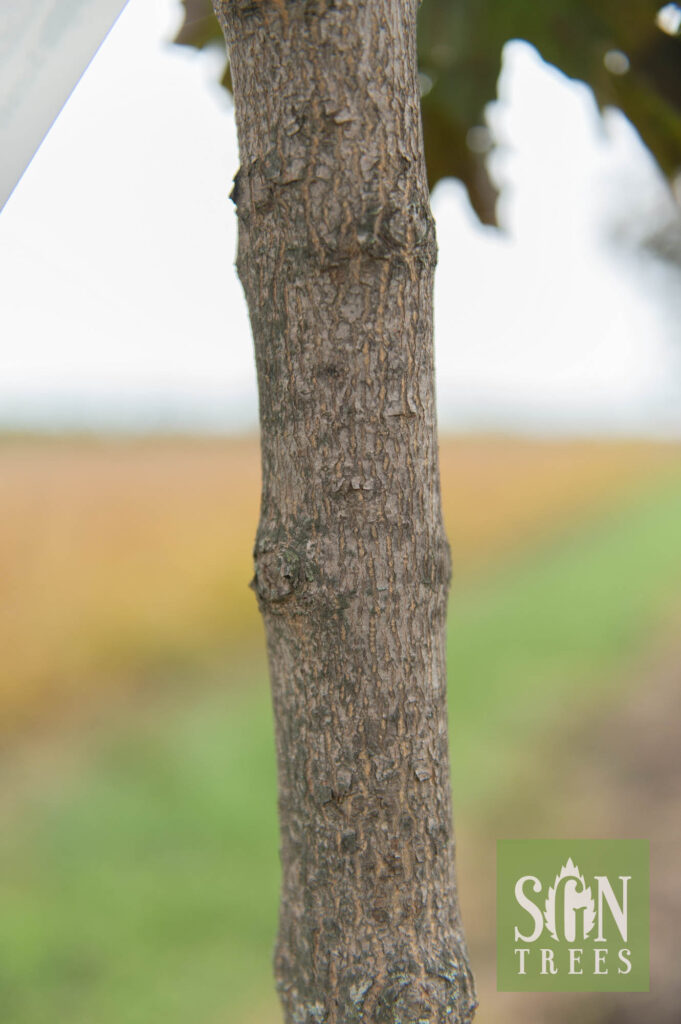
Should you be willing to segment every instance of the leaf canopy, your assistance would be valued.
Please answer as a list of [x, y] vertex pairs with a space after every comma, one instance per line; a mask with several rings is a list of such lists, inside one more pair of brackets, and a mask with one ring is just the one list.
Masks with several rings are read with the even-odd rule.
[[[483, 223], [495, 224], [496, 191], [485, 166], [486, 141], [483, 110], [495, 97], [504, 43], [515, 38], [530, 42], [547, 62], [590, 86], [600, 107], [616, 106], [630, 119], [663, 171], [670, 179], [681, 170], [681, 6], [669, 3], [661, 10], [659, 0], [422, 0], [419, 18], [419, 63], [423, 86], [422, 105], [426, 159], [431, 188], [443, 177], [456, 176], [465, 183], [474, 209]], [[175, 42], [201, 48], [223, 39], [210, 0], [183, 0], [185, 20]], [[222, 80], [227, 89], [232, 86], [227, 66]]]

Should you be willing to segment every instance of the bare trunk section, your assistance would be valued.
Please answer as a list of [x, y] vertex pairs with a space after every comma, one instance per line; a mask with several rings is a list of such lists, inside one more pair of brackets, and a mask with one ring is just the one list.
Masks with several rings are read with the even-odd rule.
[[433, 380], [432, 287], [436, 250], [423, 156], [415, 46], [416, 0], [215, 0], [230, 53], [241, 161], [233, 195], [239, 218], [238, 268], [250, 309], [259, 380], [263, 473], [262, 511], [255, 547], [255, 588], [266, 626], [277, 737], [282, 886], [275, 973], [288, 1024], [452, 1024], [471, 1021], [475, 1002], [458, 912], [454, 875], [446, 712], [445, 623], [450, 560], [441, 517]]

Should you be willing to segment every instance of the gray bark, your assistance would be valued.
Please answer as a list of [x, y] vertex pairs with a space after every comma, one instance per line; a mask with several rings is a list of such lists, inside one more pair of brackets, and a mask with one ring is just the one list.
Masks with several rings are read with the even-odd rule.
[[249, 305], [259, 380], [263, 482], [261, 516], [255, 547], [255, 589], [266, 627], [277, 740], [282, 882], [275, 973], [287, 1024], [470, 1022], [476, 1004], [458, 913], [453, 862], [446, 704], [445, 626], [450, 557], [442, 523], [434, 401], [432, 293], [436, 248], [423, 156], [415, 43], [416, 0], [215, 0], [230, 55], [241, 163], [233, 192], [240, 227], [237, 266]]

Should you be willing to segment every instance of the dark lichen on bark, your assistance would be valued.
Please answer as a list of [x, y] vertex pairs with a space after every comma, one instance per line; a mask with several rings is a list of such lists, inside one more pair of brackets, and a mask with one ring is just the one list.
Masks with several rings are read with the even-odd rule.
[[445, 624], [450, 561], [442, 523], [434, 400], [432, 294], [436, 247], [423, 157], [415, 44], [416, 0], [215, 0], [230, 55], [241, 163], [232, 194], [240, 224], [237, 266], [249, 306], [258, 368], [263, 484], [253, 584], [266, 626], [277, 743], [282, 882], [275, 973], [287, 1024], [452, 1024], [471, 1021], [476, 1004], [459, 917], [454, 872], [446, 709]]

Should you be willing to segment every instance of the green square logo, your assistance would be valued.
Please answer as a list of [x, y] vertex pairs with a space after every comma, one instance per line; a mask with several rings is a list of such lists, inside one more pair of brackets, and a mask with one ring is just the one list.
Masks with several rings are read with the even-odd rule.
[[645, 840], [499, 840], [497, 847], [497, 986], [499, 991], [647, 991], [649, 987], [649, 843]]

